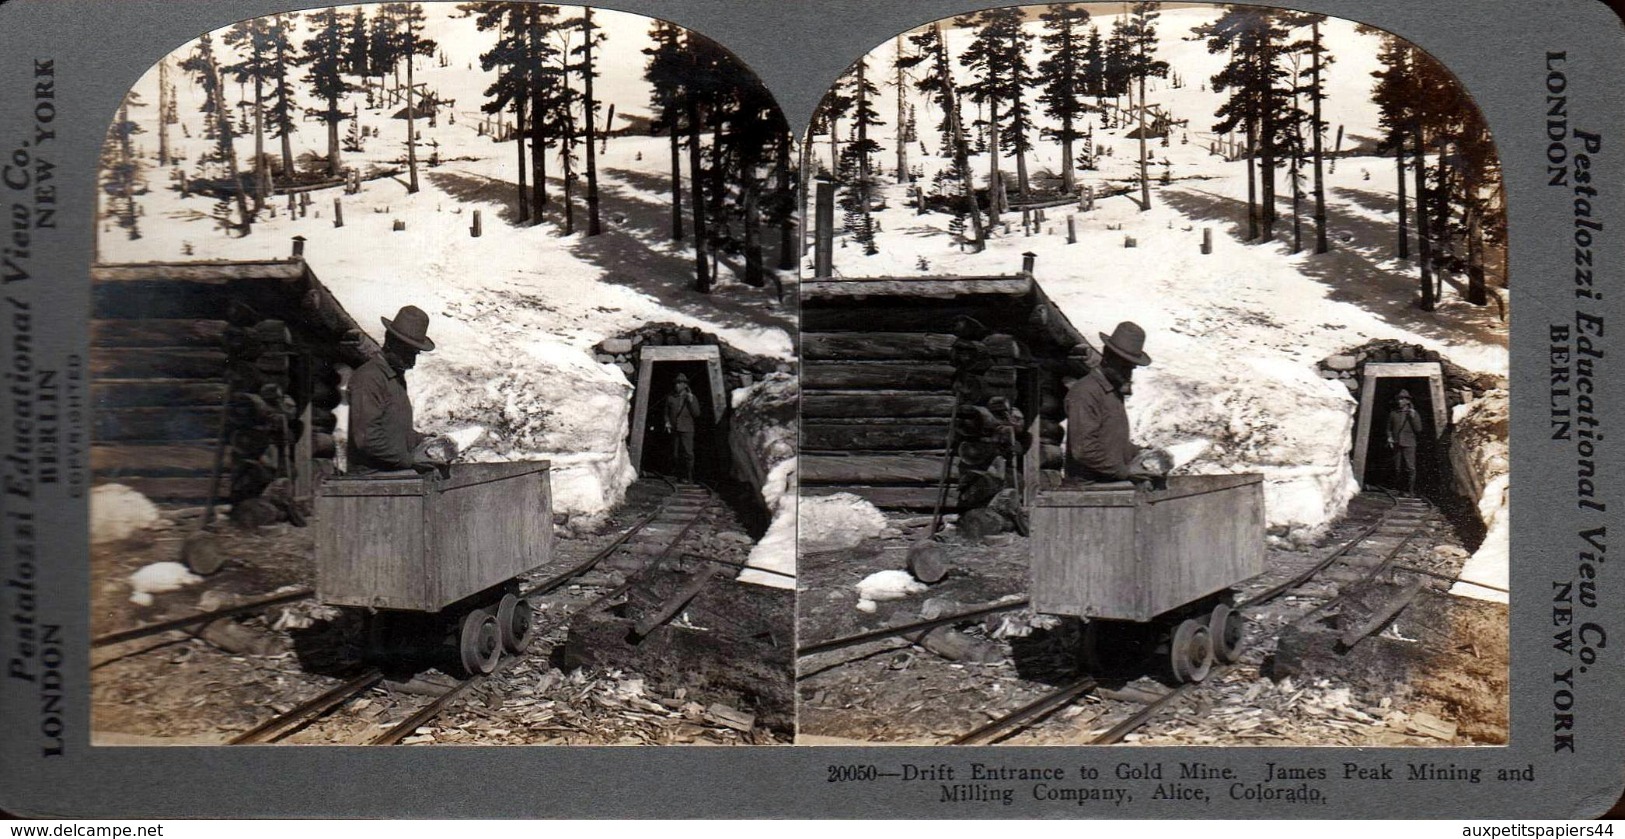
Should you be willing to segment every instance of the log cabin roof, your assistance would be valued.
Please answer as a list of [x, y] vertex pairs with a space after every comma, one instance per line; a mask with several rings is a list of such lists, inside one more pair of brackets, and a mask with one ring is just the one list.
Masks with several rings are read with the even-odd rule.
[[[1079, 344], [1093, 345], [1048, 298], [1038, 281], [1028, 272], [1006, 275], [972, 276], [912, 276], [844, 278], [821, 278], [801, 283], [800, 294], [804, 332], [874, 329], [874, 317], [895, 324], [895, 328], [912, 331], [945, 332], [955, 314], [969, 314], [993, 330], [1010, 332], [1034, 344], [1040, 354], [1062, 353]], [[941, 324], [927, 324], [934, 318]]]
[[[359, 343], [359, 350], [368, 356], [380, 350], [377, 343], [355, 320], [326, 286], [321, 283], [304, 259], [294, 257], [280, 260], [211, 260], [129, 263], [97, 263], [90, 268], [92, 282], [110, 290], [128, 283], [135, 291], [178, 294], [170, 284], [200, 286], [225, 286], [224, 293], [234, 295], [241, 290], [270, 283], [281, 284], [284, 292], [296, 295], [301, 304], [297, 309], [278, 307], [274, 317], [303, 322], [309, 327], [337, 338], [347, 334]], [[97, 318], [129, 316], [121, 313], [102, 311], [92, 314]], [[194, 316], [190, 311], [175, 314], [181, 317]]]

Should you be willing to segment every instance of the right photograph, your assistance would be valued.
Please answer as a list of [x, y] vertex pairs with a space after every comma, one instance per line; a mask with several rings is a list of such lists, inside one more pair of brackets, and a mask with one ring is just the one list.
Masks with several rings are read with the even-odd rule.
[[798, 744], [1050, 744], [1442, 746], [1505, 745], [1508, 735], [1508, 312], [1505, 202], [1497, 150], [1484, 116], [1450, 70], [1417, 45], [1354, 21], [1262, 6], [1137, 2], [1006, 7], [933, 22], [879, 45], [832, 84], [800, 146], [808, 225], [802, 255], [797, 696]]

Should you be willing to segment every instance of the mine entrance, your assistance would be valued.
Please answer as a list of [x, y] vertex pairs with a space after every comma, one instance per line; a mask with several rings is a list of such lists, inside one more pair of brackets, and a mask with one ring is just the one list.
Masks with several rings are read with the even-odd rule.
[[1380, 486], [1398, 490], [1405, 488], [1395, 462], [1395, 449], [1387, 443], [1389, 417], [1402, 390], [1409, 394], [1424, 430], [1417, 435], [1416, 466], [1416, 489], [1419, 494], [1431, 496], [1449, 493], [1448, 454], [1445, 435], [1448, 429], [1448, 406], [1443, 388], [1443, 374], [1438, 362], [1421, 363], [1372, 363], [1365, 365], [1360, 395], [1353, 467], [1363, 487]]
[[665, 401], [673, 393], [678, 374], [684, 375], [701, 408], [701, 415], [695, 422], [694, 456], [695, 460], [694, 478], [705, 481], [727, 478], [730, 472], [730, 454], [727, 441], [726, 392], [723, 386], [720, 356], [715, 346], [644, 347], [641, 354], [628, 452], [634, 466], [642, 474], [676, 475], [679, 470], [674, 458], [673, 443], [674, 435], [666, 432]]

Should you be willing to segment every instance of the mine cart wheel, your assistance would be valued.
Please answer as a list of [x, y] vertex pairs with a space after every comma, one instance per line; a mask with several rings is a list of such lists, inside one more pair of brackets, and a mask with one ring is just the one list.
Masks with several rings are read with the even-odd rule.
[[502, 647], [508, 652], [515, 655], [523, 653], [534, 638], [535, 630], [532, 607], [528, 599], [519, 598], [512, 594], [504, 594], [497, 608], [496, 619], [500, 633]]
[[462, 666], [471, 675], [487, 674], [494, 670], [502, 652], [501, 635], [496, 617], [484, 610], [474, 610], [465, 615], [461, 623], [459, 650]]
[[1186, 619], [1177, 626], [1170, 641], [1169, 658], [1173, 678], [1179, 682], [1200, 682], [1206, 677], [1212, 665], [1213, 657], [1212, 637], [1206, 625], [1193, 619]]
[[1221, 603], [1215, 607], [1209, 618], [1208, 626], [1212, 641], [1214, 656], [1221, 663], [1233, 663], [1239, 660], [1244, 632], [1244, 620], [1240, 613], [1227, 604]]
[[1154, 636], [1145, 625], [1096, 619], [1084, 621], [1076, 663], [1086, 672], [1097, 675], [1112, 674], [1128, 670], [1141, 662], [1147, 654]]

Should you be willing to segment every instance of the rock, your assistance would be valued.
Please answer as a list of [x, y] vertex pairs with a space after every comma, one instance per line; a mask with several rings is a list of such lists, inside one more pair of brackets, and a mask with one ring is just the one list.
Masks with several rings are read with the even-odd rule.
[[1322, 363], [1328, 369], [1338, 371], [1350, 371], [1354, 370], [1358, 362], [1357, 357], [1350, 355], [1334, 355], [1326, 358]]
[[715, 702], [704, 710], [704, 718], [708, 721], [728, 727], [743, 732], [749, 732], [755, 725], [755, 715], [735, 709]]
[[1324, 379], [1338, 379], [1339, 375], [1337, 371], [1330, 369], [1322, 369], [1319, 373], [1320, 377]]
[[217, 572], [227, 559], [219, 548], [215, 535], [206, 531], [201, 531], [186, 538], [182, 550], [182, 561], [194, 573], [206, 576]]
[[1358, 380], [1351, 378], [1341, 380], [1351, 393], [1357, 393], [1360, 387]]
[[600, 363], [607, 364], [612, 364], [616, 363], [615, 357], [611, 354], [600, 353], [595, 355], [595, 360]]
[[631, 352], [633, 348], [633, 343], [631, 339], [625, 338], [610, 338], [604, 340], [599, 346], [599, 350], [604, 353], [611, 354], [618, 354], [623, 355]]
[[267, 656], [276, 654], [279, 650], [276, 639], [265, 633], [235, 622], [228, 618], [213, 621], [204, 626], [197, 636], [221, 650], [237, 655]]

